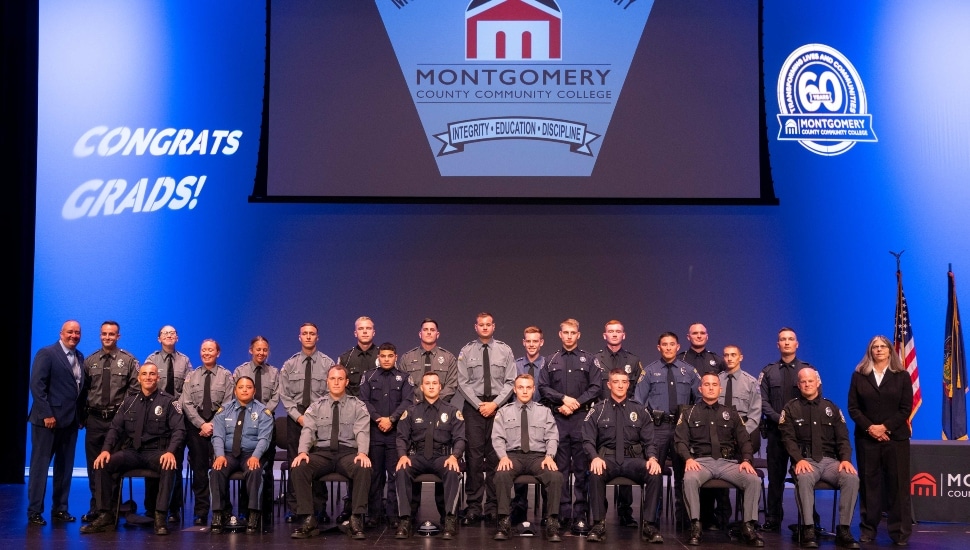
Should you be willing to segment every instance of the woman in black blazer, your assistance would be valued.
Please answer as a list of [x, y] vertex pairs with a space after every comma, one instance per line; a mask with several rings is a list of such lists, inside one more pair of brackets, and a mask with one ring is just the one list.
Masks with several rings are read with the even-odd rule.
[[912, 409], [913, 393], [910, 375], [904, 368], [889, 339], [884, 336], [875, 336], [869, 343], [866, 353], [855, 369], [849, 386], [848, 411], [855, 424], [855, 441], [860, 481], [860, 539], [865, 542], [874, 540], [883, 512], [888, 512], [888, 531], [895, 545], [906, 546], [912, 530], [912, 518], [909, 488], [910, 468], [910, 443], [911, 431], [909, 420]]

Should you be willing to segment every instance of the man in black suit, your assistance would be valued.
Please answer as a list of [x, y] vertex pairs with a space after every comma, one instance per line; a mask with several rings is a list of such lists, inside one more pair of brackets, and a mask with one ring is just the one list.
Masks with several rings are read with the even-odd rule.
[[53, 460], [53, 482], [52, 519], [64, 522], [72, 522], [76, 519], [67, 511], [71, 485], [76, 443], [80, 424], [78, 412], [85, 399], [83, 381], [83, 355], [76, 349], [81, 337], [81, 329], [78, 321], [70, 320], [63, 324], [58, 342], [40, 349], [34, 358], [29, 386], [32, 398], [32, 404], [28, 419], [31, 425], [31, 440], [30, 477], [28, 485], [28, 523], [34, 525], [47, 525], [42, 515], [48, 475], [48, 468]]

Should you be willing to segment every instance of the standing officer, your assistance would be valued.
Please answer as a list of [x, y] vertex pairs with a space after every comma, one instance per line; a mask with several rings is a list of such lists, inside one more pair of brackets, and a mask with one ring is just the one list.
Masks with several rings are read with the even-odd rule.
[[266, 487], [263, 482], [265, 464], [268, 459], [266, 453], [273, 444], [272, 437], [274, 421], [273, 417], [262, 403], [254, 399], [255, 391], [255, 380], [243, 375], [235, 381], [235, 397], [215, 415], [213, 422], [212, 444], [215, 456], [209, 478], [213, 507], [211, 531], [215, 533], [221, 532], [227, 515], [231, 513], [228, 500], [229, 476], [238, 471], [244, 472], [243, 484], [246, 488], [245, 502], [241, 493], [239, 507], [248, 510], [246, 534], [256, 534], [259, 529], [261, 494]]
[[813, 515], [815, 500], [815, 483], [822, 480], [839, 487], [839, 523], [836, 529], [836, 545], [856, 550], [860, 545], [853, 537], [849, 528], [859, 491], [859, 477], [851, 462], [852, 451], [844, 415], [837, 405], [818, 394], [821, 383], [819, 372], [807, 366], [797, 372], [800, 395], [786, 404], [780, 415], [778, 427], [785, 449], [794, 464], [794, 476], [801, 512], [801, 546], [807, 548], [817, 548]]
[[121, 403], [128, 394], [139, 391], [138, 376], [139, 362], [133, 355], [117, 347], [117, 342], [120, 338], [120, 326], [116, 321], [108, 321], [102, 322], [100, 336], [102, 348], [84, 360], [85, 383], [88, 389], [87, 396], [85, 450], [88, 475], [88, 481], [91, 497], [88, 512], [82, 516], [82, 522], [88, 523], [94, 520], [97, 515], [95, 478], [93, 464], [102, 447], [111, 422]]
[[348, 382], [347, 393], [353, 396], [359, 396], [361, 379], [366, 372], [372, 370], [378, 366], [378, 350], [374, 343], [375, 330], [373, 321], [369, 317], [361, 316], [355, 322], [354, 336], [357, 340], [356, 344], [338, 357], [337, 363], [347, 367], [348, 375]]
[[[613, 319], [607, 322], [604, 328], [603, 338], [606, 343], [606, 348], [599, 351], [596, 355], [604, 372], [603, 388], [601, 394], [603, 400], [610, 399], [611, 391], [608, 386], [610, 373], [617, 368], [622, 369], [627, 375], [629, 380], [627, 397], [633, 400], [636, 383], [643, 375], [643, 368], [639, 357], [622, 347], [625, 336], [625, 330], [623, 324], [618, 320]], [[638, 523], [633, 517], [632, 510], [633, 494], [631, 486], [623, 485], [615, 488], [616, 492], [617, 508], [620, 524], [624, 526], [637, 527]]]
[[[174, 397], [176, 401], [180, 399], [183, 389], [184, 381], [193, 369], [191, 362], [188, 356], [176, 350], [175, 346], [178, 341], [178, 333], [174, 326], [165, 325], [158, 331], [158, 338], [161, 348], [148, 356], [143, 363], [151, 363], [156, 365], [158, 369], [158, 385], [159, 389]], [[181, 475], [185, 450], [185, 443], [183, 438], [183, 446], [174, 452], [177, 461], [175, 486], [168, 521], [177, 524], [181, 518], [181, 508], [183, 497], [182, 479]], [[145, 482], [145, 497], [144, 504], [149, 516], [154, 516], [154, 504], [157, 500], [158, 488], [158, 479], [148, 478]]]
[[[684, 462], [674, 448], [674, 427], [679, 416], [680, 408], [694, 403], [699, 397], [700, 378], [694, 367], [676, 358], [680, 347], [677, 335], [672, 332], [665, 332], [660, 335], [657, 348], [661, 355], [660, 359], [652, 362], [645, 367], [643, 377], [638, 383], [635, 392], [636, 401], [645, 405], [651, 412], [656, 429], [654, 433], [658, 461], [662, 466], [669, 456], [672, 462], [675, 485], [675, 523], [678, 528], [686, 527], [688, 520], [684, 506], [682, 485], [684, 477]], [[651, 512], [655, 522], [659, 521], [659, 508]]]
[[494, 474], [498, 461], [490, 436], [495, 413], [512, 393], [516, 369], [513, 352], [507, 344], [493, 338], [496, 325], [492, 315], [482, 311], [476, 317], [475, 331], [479, 337], [465, 345], [460, 352], [457, 363], [458, 392], [464, 401], [463, 413], [466, 423], [467, 455], [467, 480], [466, 495], [468, 503], [464, 524], [469, 526], [479, 521], [484, 513], [491, 519], [497, 518]]
[[603, 377], [598, 360], [592, 355], [578, 348], [578, 342], [580, 338], [579, 323], [574, 319], [566, 319], [560, 325], [559, 335], [563, 347], [548, 358], [546, 368], [541, 370], [538, 386], [541, 402], [553, 410], [560, 438], [556, 456], [556, 465], [566, 480], [572, 474], [574, 494], [571, 494], [568, 481], [563, 484], [560, 505], [560, 518], [571, 524], [572, 531], [577, 534], [588, 531], [587, 518], [587, 481], [588, 459], [583, 446], [583, 421], [585, 414], [599, 396]]
[[395, 536], [396, 540], [410, 538], [412, 531], [412, 519], [416, 514], [414, 491], [416, 475], [433, 473], [442, 479], [446, 512], [442, 536], [443, 540], [452, 540], [457, 534], [457, 509], [461, 470], [459, 458], [465, 450], [465, 427], [462, 412], [440, 397], [441, 387], [439, 374], [433, 370], [423, 374], [421, 381], [422, 399], [403, 413], [397, 427], [397, 449], [399, 457], [396, 467], [396, 477], [398, 505], [401, 517]]
[[688, 330], [688, 337], [691, 347], [680, 354], [679, 359], [695, 367], [699, 375], [709, 372], [713, 372], [716, 374], [725, 369], [724, 360], [715, 352], [708, 349], [707, 346], [709, 339], [709, 335], [705, 326], [700, 323], [693, 323]]
[[[522, 342], [526, 355], [515, 359], [517, 375], [527, 374], [532, 376], [534, 385], [536, 386], [539, 373], [545, 366], [545, 358], [539, 354], [544, 343], [542, 331], [538, 326], [525, 327]], [[515, 494], [511, 504], [510, 523], [516, 525], [526, 520], [528, 507], [528, 484], [515, 484], [514, 488]], [[543, 484], [540, 489], [541, 499], [548, 502], [547, 487]], [[538, 391], [535, 387], [532, 395], [532, 400], [539, 401]], [[558, 516], [558, 508], [555, 512]]]
[[[293, 457], [297, 454], [304, 422], [303, 415], [309, 406], [327, 393], [328, 371], [334, 363], [331, 359], [317, 349], [318, 329], [315, 323], [307, 322], [300, 326], [298, 336], [302, 349], [285, 361], [279, 375], [279, 387], [280, 399], [288, 416], [286, 439], [288, 456]], [[325, 484], [314, 484], [314, 509], [321, 515], [324, 522], [329, 521], [324, 510], [324, 503], [328, 499]], [[292, 523], [294, 516], [292, 511], [296, 509], [296, 498], [291, 481], [287, 489], [286, 502], [288, 512], [285, 519], [287, 523]]]
[[[380, 345], [378, 357], [379, 368], [368, 371], [360, 381], [360, 398], [366, 406], [371, 419], [370, 429], [371, 433], [368, 456], [371, 460], [373, 470], [368, 501], [370, 507], [368, 520], [368, 526], [375, 526], [381, 517], [396, 518], [398, 513], [395, 478], [395, 470], [398, 460], [396, 424], [412, 401], [413, 387], [408, 376], [394, 366], [397, 360], [396, 348], [392, 343], [386, 342]], [[387, 485], [387, 506], [383, 506], [385, 485]]]
[[314, 480], [328, 473], [336, 472], [351, 480], [353, 513], [349, 521], [348, 534], [354, 539], [360, 540], [366, 538], [363, 528], [363, 514], [367, 511], [369, 490], [372, 471], [371, 463], [366, 453], [370, 443], [369, 416], [366, 406], [357, 398], [346, 393], [348, 381], [346, 368], [341, 365], [333, 365], [328, 371], [327, 379], [328, 391], [301, 414], [303, 425], [297, 454], [291, 464], [291, 477], [297, 500], [296, 513], [304, 517], [302, 525], [292, 533], [291, 538], [309, 538], [318, 534], [313, 491]]
[[554, 460], [558, 446], [559, 435], [555, 420], [550, 410], [533, 399], [535, 383], [528, 373], [518, 375], [515, 381], [516, 400], [502, 407], [497, 414], [491, 435], [492, 443], [500, 459], [495, 478], [497, 494], [499, 519], [495, 540], [507, 540], [512, 535], [512, 524], [510, 516], [510, 494], [516, 476], [526, 474], [536, 477], [552, 498], [546, 500], [546, 517], [545, 532], [548, 542], [560, 542], [558, 515], [560, 505], [559, 500], [562, 491], [563, 477], [559, 471]]
[[31, 425], [31, 440], [30, 477], [28, 485], [28, 522], [32, 525], [47, 525], [42, 515], [48, 476], [48, 468], [53, 460], [53, 484], [52, 519], [62, 522], [72, 522], [77, 519], [68, 512], [68, 506], [77, 437], [80, 423], [79, 410], [85, 403], [83, 368], [83, 355], [76, 349], [81, 337], [81, 330], [78, 321], [70, 320], [62, 325], [58, 342], [40, 349], [34, 357], [29, 384], [32, 400], [31, 408], [28, 419]]
[[449, 351], [437, 345], [440, 335], [437, 322], [431, 318], [422, 319], [419, 335], [419, 346], [411, 349], [400, 357], [397, 368], [410, 376], [411, 382], [415, 389], [414, 401], [418, 402], [422, 397], [421, 381], [423, 374], [432, 371], [438, 373], [441, 386], [440, 399], [451, 402], [457, 390], [457, 358]]
[[[238, 381], [241, 377], [248, 377], [254, 381], [254, 394], [253, 399], [264, 405], [266, 414], [273, 420], [273, 428], [268, 449], [263, 453], [261, 462], [264, 464], [263, 487], [272, 488], [274, 480], [273, 469], [276, 453], [275, 411], [280, 401], [279, 390], [279, 370], [267, 362], [270, 352], [270, 344], [265, 337], [257, 335], [251, 341], [249, 349], [251, 360], [238, 366], [233, 372], [233, 378]], [[272, 521], [272, 508], [274, 499], [273, 490], [264, 490], [261, 508], [263, 515], [262, 519], [264, 528], [268, 528]], [[248, 495], [246, 487], [240, 487], [239, 502], [248, 502]], [[240, 519], [245, 518], [245, 510], [239, 510]]]
[[[611, 393], [609, 398], [598, 403], [586, 416], [583, 427], [585, 451], [590, 460], [591, 474], [589, 484], [593, 525], [586, 540], [593, 542], [605, 542], [606, 486], [608, 481], [618, 476], [627, 477], [645, 486], [644, 505], [648, 511], [658, 508], [662, 482], [660, 476], [662, 469], [656, 455], [653, 420], [648, 409], [634, 399], [628, 399], [629, 375], [624, 368], [616, 367], [610, 374], [608, 384]], [[647, 521], [642, 527], [641, 538], [652, 543], [663, 543], [663, 538], [656, 523]]]
[[232, 398], [234, 381], [230, 372], [216, 362], [221, 352], [219, 344], [215, 340], [207, 339], [201, 344], [200, 355], [203, 365], [189, 374], [180, 401], [186, 424], [186, 437], [189, 461], [193, 476], [192, 487], [194, 498], [194, 510], [193, 525], [198, 526], [206, 525], [210, 506], [208, 472], [213, 459], [213, 448], [211, 440], [213, 432], [213, 418], [222, 405]]
[[700, 486], [710, 479], [722, 479], [733, 484], [744, 492], [744, 511], [741, 538], [750, 546], [763, 547], [764, 543], [757, 531], [757, 521], [760, 480], [751, 463], [753, 455], [745, 426], [737, 411], [719, 402], [720, 382], [716, 373], [706, 372], [699, 387], [702, 401], [682, 411], [675, 430], [676, 452], [685, 463], [684, 493], [691, 522], [687, 545], [698, 546], [701, 539], [700, 505], [699, 498]]
[[797, 336], [792, 328], [784, 327], [778, 331], [777, 345], [781, 355], [780, 360], [764, 367], [758, 379], [762, 398], [763, 426], [767, 441], [766, 450], [768, 477], [768, 486], [764, 530], [768, 532], [778, 532], [784, 517], [783, 500], [785, 481], [789, 466], [789, 455], [783, 443], [779, 429], [780, 412], [788, 401], [800, 395], [797, 385], [797, 374], [802, 368], [815, 368], [795, 357], [798, 346]]
[[152, 506], [154, 513], [154, 531], [156, 535], [168, 535], [167, 520], [168, 512], [177, 478], [176, 473], [177, 462], [175, 453], [182, 448], [185, 431], [183, 416], [175, 398], [159, 389], [158, 367], [154, 364], [146, 362], [140, 366], [138, 377], [140, 392], [125, 398], [112, 421], [101, 452], [93, 463], [99, 488], [98, 501], [99, 515], [89, 524], [81, 527], [80, 532], [84, 534], [96, 533], [115, 529], [116, 513], [119, 477], [125, 472], [134, 469], [151, 469], [159, 475], [157, 497]]

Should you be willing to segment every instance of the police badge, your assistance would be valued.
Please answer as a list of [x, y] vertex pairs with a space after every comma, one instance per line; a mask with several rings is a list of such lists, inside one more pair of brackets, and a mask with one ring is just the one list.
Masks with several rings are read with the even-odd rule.
[[449, 415], [446, 413], [441, 413], [440, 418], [442, 423], [447, 423], [449, 418]]
[[161, 416], [163, 413], [164, 412], [162, 407], [160, 406], [156, 406], [154, 410], [154, 414], [157, 416]]
[[443, 365], [444, 361], [444, 357], [439, 355], [437, 358], [437, 363], [438, 361], [439, 365]]
[[632, 411], [629, 416], [629, 417], [632, 422], [636, 422], [638, 420], [638, 416], [636, 411]]
[[628, 364], [624, 366], [624, 371], [628, 374], [632, 373], [632, 366]]
[[730, 415], [728, 411], [722, 411], [722, 418], [726, 421], [730, 420]]
[[833, 417], [833, 411], [831, 408], [831, 407], [826, 406], [825, 411], [826, 416], [831, 417], [829, 418]]
[[580, 361], [581, 363], [585, 363], [586, 361], [586, 357], [584, 356], [580, 356]]
[[258, 413], [254, 411], [250, 414], [250, 417], [254, 423], [258, 421]]

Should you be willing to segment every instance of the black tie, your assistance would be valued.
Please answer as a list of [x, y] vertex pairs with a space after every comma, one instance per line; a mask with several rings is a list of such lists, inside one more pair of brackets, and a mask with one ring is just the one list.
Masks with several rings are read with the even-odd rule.
[[241, 407], [237, 416], [233, 437], [232, 451], [232, 455], [237, 458], [241, 455], [242, 451], [241, 442], [242, 441], [243, 425], [246, 413], [246, 407]]
[[520, 433], [521, 442], [520, 446], [523, 453], [528, 453], [531, 451], [530, 444], [528, 414], [527, 406], [524, 403], [521, 408], [521, 416], [520, 420], [521, 428], [521, 435]]
[[[717, 426], [716, 422], [712, 420], [710, 424], [711, 453], [713, 458], [718, 459], [722, 457], [720, 443], [717, 431]], [[718, 408], [716, 403], [715, 405], [711, 406], [714, 412], [710, 418], [717, 418], [714, 415], [718, 414]]]
[[491, 382], [490, 363], [488, 345], [484, 343], [483, 348], [483, 367], [484, 389], [484, 395], [488, 396], [492, 396]]
[[424, 457], [429, 460], [433, 457], [434, 435], [437, 412], [436, 408], [430, 405], [426, 411], [429, 413], [425, 419], [425, 426]]
[[793, 389], [793, 376], [794, 366], [782, 363], [781, 368], [783, 379], [782, 387], [783, 397], [782, 406], [795, 396], [795, 393]]
[[431, 372], [431, 352], [426, 350], [423, 354], [424, 358], [424, 373], [428, 373]]
[[668, 409], [671, 414], [676, 414], [678, 406], [676, 384], [674, 373], [675, 366], [672, 364], [667, 364], [667, 378], [668, 400]]
[[615, 448], [615, 458], [618, 463], [621, 463], [625, 457], [624, 410], [622, 403], [618, 403], [614, 402], [615, 424], [616, 435]]
[[535, 363], [530, 362], [527, 364], [528, 370], [528, 374], [534, 378]]
[[133, 447], [135, 450], [139, 450], [141, 445], [143, 431], [144, 429], [145, 417], [150, 406], [150, 403], [145, 403], [146, 399], [144, 396], [140, 396], [138, 400], [142, 402], [142, 409], [136, 417], [133, 438]]
[[204, 374], [205, 377], [202, 404], [202, 415], [205, 422], [211, 421], [212, 415], [211, 386], [212, 371], [207, 368]]
[[727, 381], [725, 395], [724, 403], [727, 407], [731, 408], [735, 408], [733, 402], [733, 387], [734, 375], [730, 373], [727, 377]]
[[175, 385], [174, 381], [175, 377], [174, 372], [173, 359], [172, 354], [167, 354], [166, 359], [166, 381], [165, 392], [171, 395], [175, 396]]
[[332, 406], [333, 413], [332, 414], [332, 423], [330, 441], [330, 451], [337, 451], [339, 448], [339, 426], [340, 422], [339, 413], [339, 401], [335, 401]]
[[111, 407], [111, 355], [106, 354], [103, 359], [102, 382], [102, 398], [105, 408]]
[[261, 389], [262, 383], [261, 378], [262, 366], [257, 364], [254, 368], [254, 382], [255, 388], [254, 399], [262, 403], [262, 394]]
[[312, 392], [312, 360], [310, 356], [305, 359], [305, 368], [303, 389], [302, 404], [303, 411], [305, 411], [309, 406], [311, 402]]
[[819, 417], [819, 405], [818, 401], [808, 402], [808, 407], [810, 414], [811, 443], [812, 449], [811, 457], [816, 463], [821, 462], [823, 457], [822, 428], [818, 421]]

